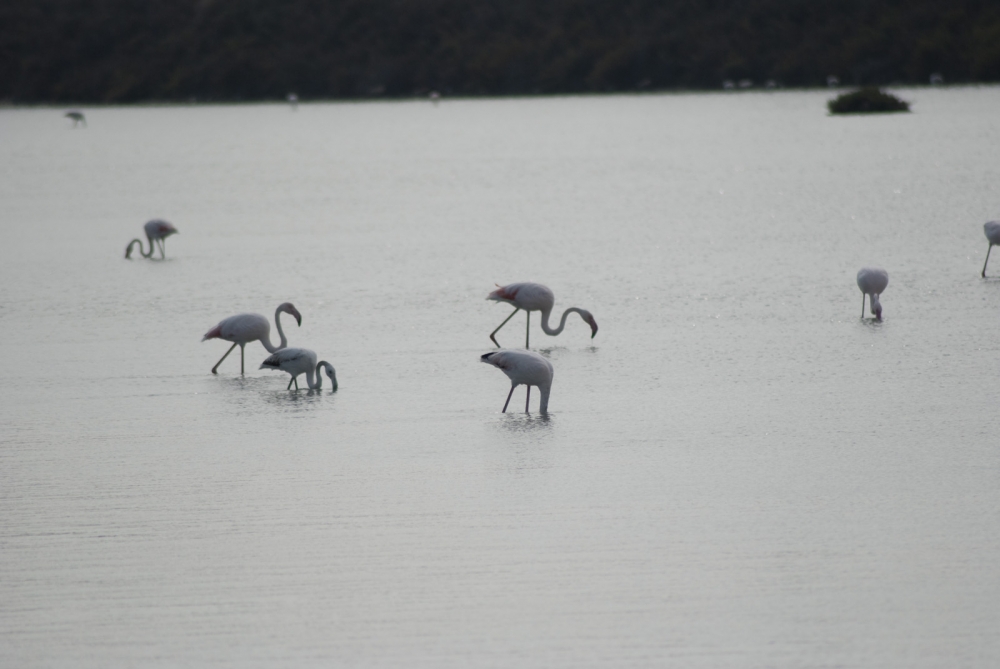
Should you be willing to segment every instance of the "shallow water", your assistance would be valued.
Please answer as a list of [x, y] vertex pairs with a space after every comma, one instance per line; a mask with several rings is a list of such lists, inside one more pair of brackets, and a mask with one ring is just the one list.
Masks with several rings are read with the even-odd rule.
[[[903, 90], [915, 110], [909, 115], [837, 118], [825, 115], [826, 91], [342, 104], [112, 108], [85, 109], [90, 127], [73, 130], [57, 109], [0, 109], [0, 324], [8, 345], [0, 377], [0, 662], [4, 666], [869, 667], [994, 666], [1000, 659], [1000, 427], [996, 412], [1000, 363], [1000, 255], [994, 252], [989, 280], [978, 277], [987, 249], [981, 223], [999, 217], [1000, 87]], [[532, 342], [556, 367], [549, 416], [525, 415], [521, 388], [501, 415], [508, 379], [477, 359], [493, 347], [486, 336], [512, 309], [484, 300], [495, 282], [545, 282], [556, 294], [556, 308], [587, 307], [601, 326], [595, 339], [575, 315], [559, 337], [546, 337], [532, 317]], [[304, 314], [301, 328], [285, 318], [291, 345], [313, 348], [337, 368], [340, 390], [287, 392], [285, 375], [256, 369], [267, 354], [259, 344], [248, 345], [244, 379], [235, 353], [209, 373], [229, 344], [199, 338], [223, 317], [246, 310], [268, 315], [287, 299]], [[165, 261], [123, 260], [124, 245], [154, 216], [176, 224]], [[855, 272], [868, 263], [889, 271], [882, 324], [861, 318]], [[520, 313], [497, 336], [505, 346], [523, 346], [524, 318]]]

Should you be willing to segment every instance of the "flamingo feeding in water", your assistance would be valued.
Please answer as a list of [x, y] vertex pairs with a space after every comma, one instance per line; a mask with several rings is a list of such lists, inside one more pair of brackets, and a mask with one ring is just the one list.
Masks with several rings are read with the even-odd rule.
[[568, 308], [563, 312], [559, 326], [555, 329], [549, 328], [549, 317], [554, 305], [554, 295], [548, 287], [537, 283], [523, 282], [500, 286], [488, 295], [487, 299], [499, 302], [506, 302], [516, 307], [514, 312], [490, 334], [490, 338], [499, 349], [500, 346], [494, 335], [521, 309], [527, 311], [526, 348], [529, 348], [530, 326], [530, 312], [537, 310], [542, 312], [542, 329], [547, 335], [554, 336], [559, 334], [563, 331], [568, 315], [573, 312], [578, 313], [584, 321], [590, 325], [593, 339], [598, 330], [597, 322], [589, 311], [574, 307]]
[[302, 318], [297, 309], [289, 301], [277, 306], [274, 317], [280, 340], [279, 346], [273, 346], [269, 339], [270, 324], [263, 315], [252, 313], [244, 313], [228, 317], [221, 321], [204, 335], [202, 341], [218, 338], [235, 343], [219, 360], [211, 370], [213, 374], [217, 374], [217, 368], [221, 363], [238, 344], [241, 348], [241, 374], [244, 374], [244, 348], [247, 343], [257, 340], [272, 354], [287, 347], [287, 341], [280, 322], [280, 314], [284, 312], [292, 315], [300, 327]]
[[985, 279], [985, 272], [991, 250], [993, 245], [1000, 245], [1000, 221], [991, 221], [984, 224], [984, 232], [989, 242], [988, 250], [981, 276]]
[[502, 349], [481, 355], [481, 362], [493, 365], [505, 373], [511, 381], [511, 388], [504, 406], [502, 412], [505, 413], [513, 392], [518, 385], [527, 385], [525, 413], [529, 412], [530, 386], [537, 386], [541, 394], [539, 409], [540, 413], [546, 413], [554, 370], [550, 362], [539, 354], [529, 351]]
[[161, 259], [165, 259], [165, 253], [164, 242], [165, 238], [173, 234], [178, 234], [178, 230], [170, 223], [163, 220], [155, 219], [147, 222], [143, 227], [149, 243], [149, 249], [148, 253], [144, 252], [140, 238], [133, 239], [127, 246], [126, 251], [125, 258], [129, 260], [134, 245], [138, 244], [139, 248], [139, 253], [145, 258], [151, 258], [155, 250], [154, 243], [158, 241], [161, 254]]
[[294, 382], [296, 390], [298, 390], [297, 375], [306, 374], [309, 390], [320, 390], [322, 385], [322, 376], [319, 370], [324, 369], [331, 382], [331, 392], [338, 390], [338, 385], [335, 370], [329, 362], [325, 361], [317, 362], [317, 356], [314, 351], [302, 348], [284, 348], [272, 354], [260, 364], [260, 369], [276, 369], [290, 374], [291, 378], [288, 385], [289, 390]]
[[85, 128], [87, 125], [85, 115], [81, 112], [77, 110], [72, 110], [65, 113], [64, 116], [71, 119], [73, 122], [73, 126], [74, 128], [78, 126], [81, 122]]
[[876, 320], [881, 320], [882, 307], [879, 301], [879, 296], [886, 288], [889, 280], [887, 272], [880, 268], [866, 267], [858, 271], [857, 278], [857, 284], [863, 295], [862, 313], [860, 317], [864, 318], [865, 297], [869, 295], [871, 313], [875, 315]]

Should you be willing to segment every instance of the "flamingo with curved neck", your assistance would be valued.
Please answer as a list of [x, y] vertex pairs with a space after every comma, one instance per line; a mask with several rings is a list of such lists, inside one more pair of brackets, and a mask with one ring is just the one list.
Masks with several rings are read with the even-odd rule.
[[881, 294], [886, 288], [888, 284], [889, 278], [887, 273], [884, 269], [872, 267], [867, 267], [860, 269], [857, 275], [857, 284], [863, 295], [862, 312], [861, 316], [864, 318], [865, 299], [867, 295], [870, 299], [870, 309], [876, 321], [881, 321], [882, 309], [879, 298]]
[[514, 390], [519, 385], [527, 385], [525, 412], [529, 412], [530, 390], [532, 385], [537, 386], [541, 394], [539, 408], [539, 413], [547, 413], [548, 403], [554, 371], [550, 362], [542, 356], [534, 352], [517, 350], [500, 350], [481, 355], [481, 362], [495, 366], [502, 371], [511, 381], [511, 388], [501, 413], [505, 413]]
[[149, 243], [149, 249], [148, 253], [143, 250], [142, 241], [138, 238], [133, 239], [128, 245], [126, 249], [125, 258], [129, 259], [135, 245], [139, 245], [139, 253], [145, 258], [151, 258], [156, 249], [155, 244], [158, 243], [161, 255], [161, 259], [165, 259], [165, 251], [164, 242], [165, 238], [173, 234], [178, 234], [178, 230], [173, 225], [166, 221], [158, 219], [148, 221], [143, 227]]
[[984, 224], [984, 233], [988, 240], [989, 244], [988, 250], [981, 274], [982, 278], [985, 278], [985, 273], [988, 262], [991, 249], [993, 245], [1000, 245], [1000, 221], [991, 221]]
[[274, 346], [269, 339], [270, 325], [267, 319], [263, 315], [252, 313], [247, 313], [231, 316], [221, 321], [204, 335], [202, 341], [217, 338], [233, 342], [233, 346], [223, 355], [211, 370], [213, 374], [217, 374], [217, 369], [222, 362], [238, 344], [241, 348], [241, 374], [244, 374], [244, 348], [247, 343], [258, 340], [271, 354], [287, 347], [287, 340], [280, 321], [280, 316], [282, 312], [292, 315], [301, 327], [302, 316], [291, 302], [285, 302], [278, 306], [275, 312], [274, 319], [280, 339], [279, 346]]
[[322, 380], [321, 369], [325, 371], [331, 382], [331, 392], [336, 391], [338, 387], [335, 369], [328, 361], [317, 361], [317, 356], [314, 351], [302, 348], [285, 348], [274, 353], [262, 362], [260, 369], [275, 369], [288, 373], [292, 376], [286, 389], [290, 389], [293, 383], [298, 391], [297, 375], [305, 374], [309, 390], [320, 390], [322, 386]]
[[553, 329], [549, 324], [550, 315], [554, 305], [554, 293], [547, 287], [538, 283], [522, 282], [499, 287], [488, 295], [487, 299], [499, 302], [505, 302], [515, 306], [515, 310], [490, 334], [490, 338], [499, 349], [499, 344], [495, 338], [495, 334], [520, 310], [525, 310], [527, 314], [526, 342], [525, 347], [529, 349], [530, 331], [530, 311], [541, 311], [542, 317], [541, 328], [546, 335], [555, 336], [563, 332], [569, 313], [578, 313], [585, 322], [590, 326], [592, 331], [591, 338], [595, 336], [598, 330], [597, 322], [589, 311], [575, 307], [568, 308], [563, 313], [558, 327]]

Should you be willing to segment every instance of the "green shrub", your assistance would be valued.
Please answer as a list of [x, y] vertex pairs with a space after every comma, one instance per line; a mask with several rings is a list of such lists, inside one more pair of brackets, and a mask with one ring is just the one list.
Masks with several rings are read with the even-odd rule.
[[828, 108], [832, 114], [873, 113], [900, 112], [909, 112], [909, 103], [898, 98], [875, 87], [866, 87], [859, 90], [842, 94], [835, 99], [828, 102]]

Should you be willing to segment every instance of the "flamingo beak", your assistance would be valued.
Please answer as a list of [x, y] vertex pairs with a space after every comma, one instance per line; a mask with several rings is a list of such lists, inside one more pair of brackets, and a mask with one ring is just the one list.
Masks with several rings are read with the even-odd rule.
[[301, 326], [302, 318], [301, 314], [297, 311], [298, 310], [293, 308], [292, 310], [292, 314], [295, 318], [299, 327]]
[[598, 330], [598, 326], [595, 319], [591, 318], [589, 321], [589, 323], [592, 329], [592, 340], [596, 335]]

